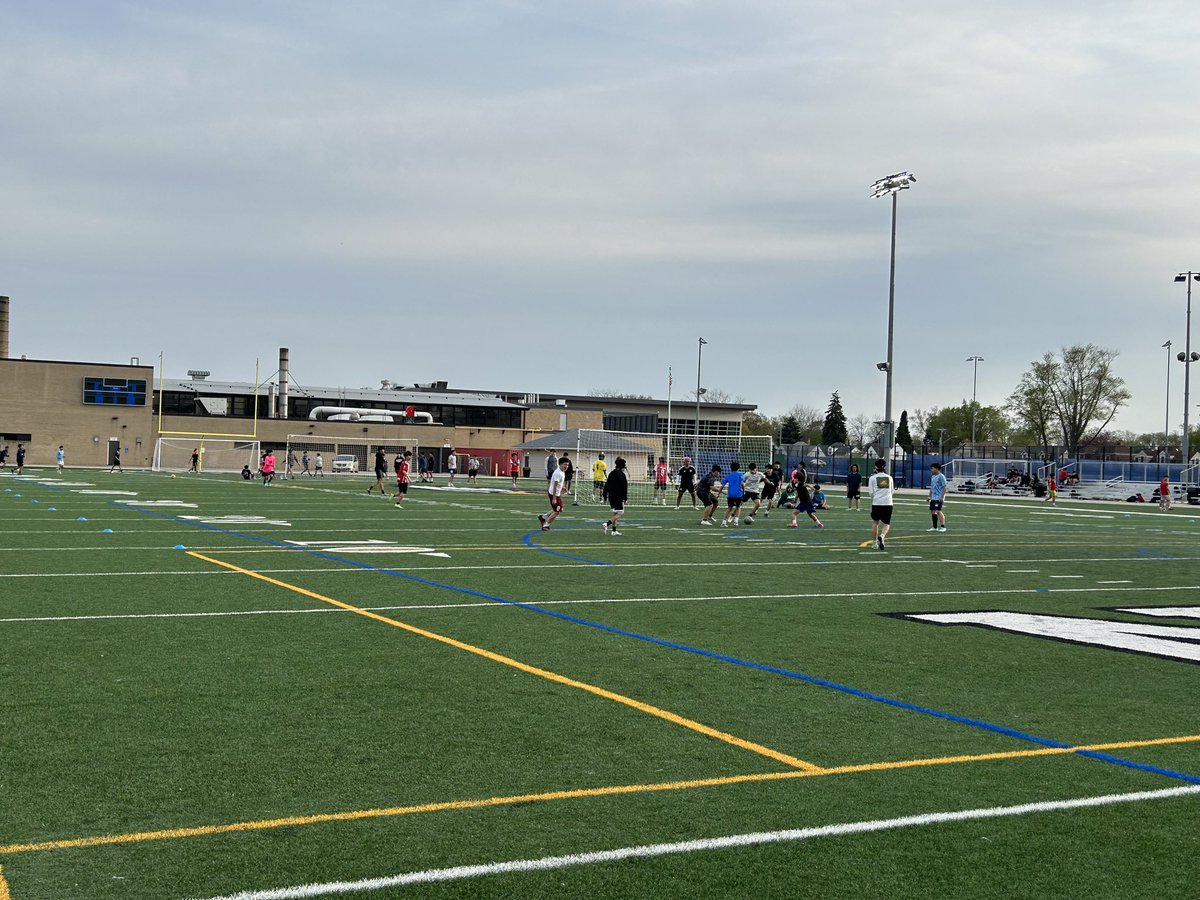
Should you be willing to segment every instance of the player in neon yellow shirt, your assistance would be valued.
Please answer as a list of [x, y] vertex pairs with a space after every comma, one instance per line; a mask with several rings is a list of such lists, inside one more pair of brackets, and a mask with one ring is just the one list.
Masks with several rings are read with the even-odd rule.
[[600, 453], [593, 465], [593, 482], [594, 496], [598, 499], [602, 498], [607, 475], [607, 465], [604, 459], [604, 454]]

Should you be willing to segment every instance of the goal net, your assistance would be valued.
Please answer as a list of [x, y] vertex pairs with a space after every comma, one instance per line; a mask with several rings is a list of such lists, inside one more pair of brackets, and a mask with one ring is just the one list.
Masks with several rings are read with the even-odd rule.
[[[302, 434], [289, 434], [285, 447], [277, 448], [277, 476], [288, 477], [366, 473], [373, 476], [376, 450], [382, 450], [386, 458], [390, 473], [395, 455], [407, 449], [417, 453], [418, 441], [416, 437], [402, 437], [386, 441], [364, 438], [350, 438]], [[413, 471], [417, 469], [414, 462]]]
[[[724, 473], [729, 471], [731, 463], [736, 462], [744, 472], [752, 461], [762, 468], [772, 461], [772, 441], [770, 436], [752, 435], [671, 436], [643, 433], [580, 429], [573, 461], [576, 470], [572, 491], [574, 500], [580, 504], [603, 504], [602, 489], [595, 483], [593, 466], [602, 452], [608, 473], [613, 472], [617, 457], [625, 458], [629, 487], [629, 503], [674, 505], [677, 497], [678, 471], [686, 456], [697, 471], [697, 481], [718, 464]], [[656, 483], [656, 466], [665, 459], [669, 472], [666, 490], [659, 489]]]
[[197, 458], [196, 471], [213, 473], [240, 472], [247, 463], [253, 471], [257, 471], [260, 457], [260, 443], [256, 440], [242, 440], [207, 438], [159, 437], [156, 442], [152, 465], [152, 471], [187, 472], [193, 468], [193, 453]]

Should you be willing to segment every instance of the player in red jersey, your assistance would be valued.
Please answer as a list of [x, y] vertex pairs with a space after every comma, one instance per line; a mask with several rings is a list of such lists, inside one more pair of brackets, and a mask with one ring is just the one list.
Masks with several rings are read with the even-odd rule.
[[394, 497], [396, 501], [394, 505], [398, 508], [402, 507], [404, 499], [407, 493], [410, 480], [411, 463], [412, 451], [405, 450], [402, 457], [398, 455], [395, 460], [394, 466], [397, 485]]

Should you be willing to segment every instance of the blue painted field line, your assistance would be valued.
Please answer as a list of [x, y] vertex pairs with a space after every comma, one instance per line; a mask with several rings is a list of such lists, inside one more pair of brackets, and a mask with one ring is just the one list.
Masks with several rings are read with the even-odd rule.
[[[298, 552], [437, 588], [505, 604], [602, 631], [724, 662], [797, 680], [896, 708], [973, 727], [1046, 747], [1069, 749], [1072, 745], [976, 719], [938, 710], [848, 686], [834, 681], [633, 632], [537, 606], [470, 589], [443, 583], [367, 563], [293, 545], [263, 537], [236, 532], [154, 511], [132, 507], [135, 511], [187, 525], [193, 525], [221, 533]], [[1143, 764], [1095, 751], [1074, 751], [1078, 755], [1125, 767], [1162, 775], [1200, 785], [1200, 776]]]
[[541, 533], [540, 528], [539, 531], [531, 532], [523, 536], [522, 540], [525, 545], [537, 551], [566, 559], [588, 563], [600, 566], [608, 566], [610, 563], [573, 556], [536, 545], [532, 543], [532, 538]]

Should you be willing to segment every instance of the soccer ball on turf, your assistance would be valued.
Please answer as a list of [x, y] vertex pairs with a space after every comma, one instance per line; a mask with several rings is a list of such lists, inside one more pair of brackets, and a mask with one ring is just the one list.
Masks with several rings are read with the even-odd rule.
[[173, 479], [177, 477], [176, 476], [175, 474], [171, 474], [171, 476], [169, 476]]

